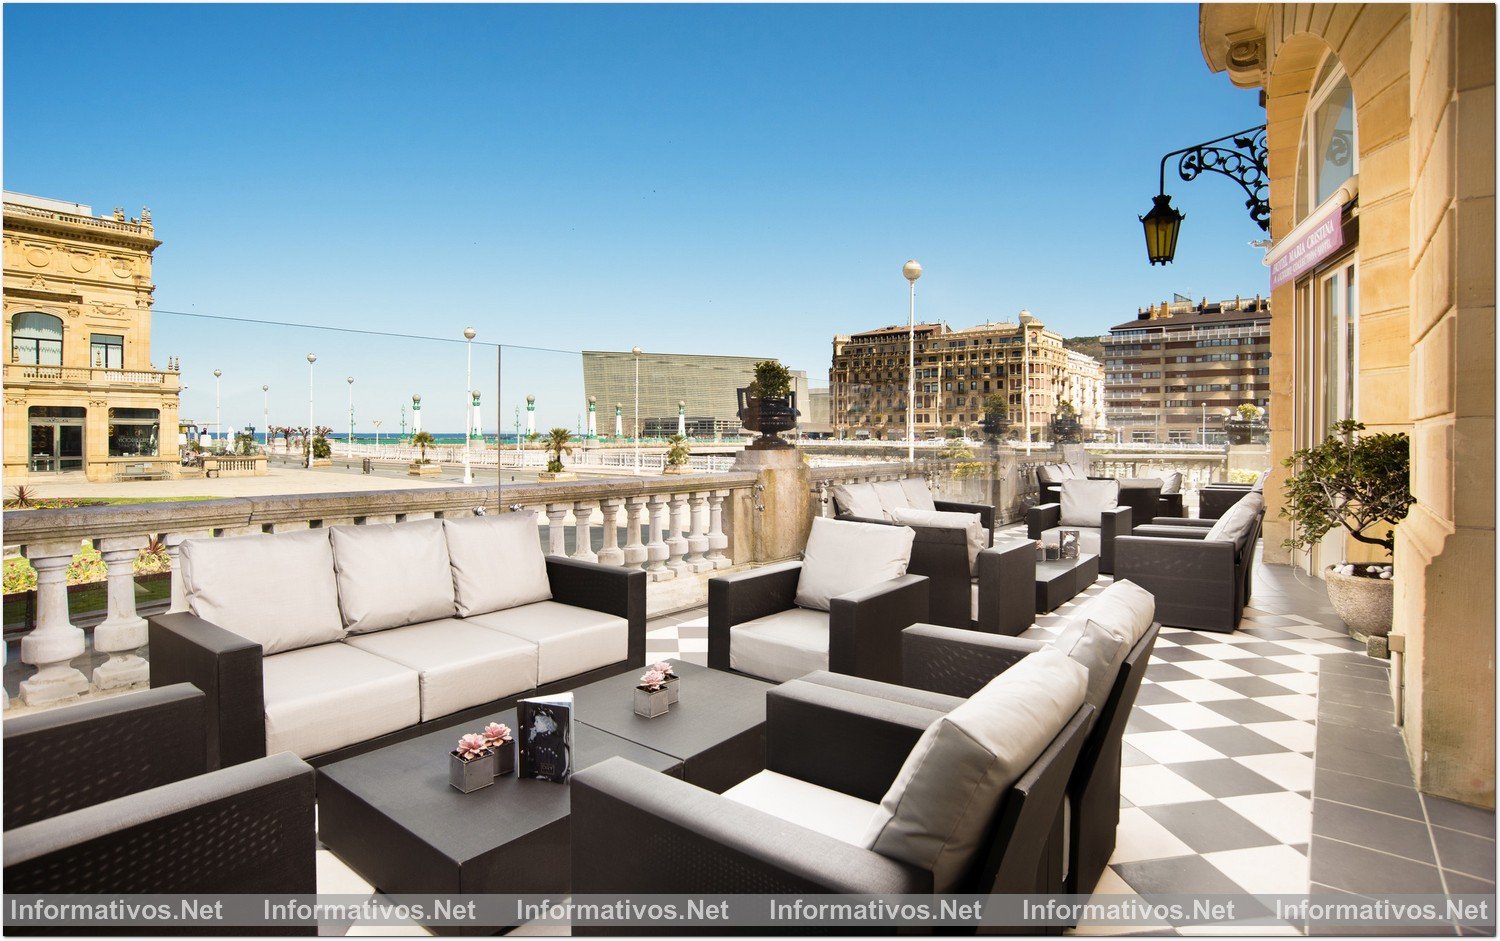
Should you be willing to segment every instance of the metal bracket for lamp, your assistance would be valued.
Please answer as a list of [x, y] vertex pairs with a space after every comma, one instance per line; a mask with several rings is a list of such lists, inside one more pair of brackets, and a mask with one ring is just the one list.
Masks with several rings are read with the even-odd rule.
[[1165, 193], [1165, 171], [1169, 161], [1177, 157], [1177, 174], [1185, 181], [1192, 181], [1205, 172], [1218, 173], [1237, 182], [1247, 196], [1245, 204], [1253, 221], [1264, 231], [1269, 231], [1269, 218], [1266, 125], [1261, 125], [1165, 154], [1161, 161], [1159, 173], [1159, 195], [1153, 198], [1153, 207], [1147, 215], [1139, 218], [1144, 226], [1150, 264], [1167, 264], [1174, 258], [1178, 231], [1185, 216], [1170, 205], [1170, 196]]

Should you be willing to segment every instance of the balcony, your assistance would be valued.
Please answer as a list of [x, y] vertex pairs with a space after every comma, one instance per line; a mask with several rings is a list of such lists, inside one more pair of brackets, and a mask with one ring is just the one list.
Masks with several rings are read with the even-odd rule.
[[4, 366], [4, 385], [9, 386], [35, 386], [86, 389], [110, 388], [176, 391], [180, 383], [180, 375], [175, 372], [98, 367], [73, 367], [9, 363]]

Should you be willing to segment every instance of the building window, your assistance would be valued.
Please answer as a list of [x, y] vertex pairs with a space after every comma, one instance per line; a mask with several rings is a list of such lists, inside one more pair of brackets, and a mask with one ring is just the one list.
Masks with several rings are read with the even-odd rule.
[[63, 320], [55, 316], [37, 312], [23, 312], [15, 315], [12, 320], [12, 361], [20, 364], [62, 366]]
[[1351, 84], [1347, 75], [1335, 56], [1329, 54], [1322, 65], [1310, 96], [1299, 160], [1298, 219], [1303, 218], [1335, 193], [1339, 187], [1358, 172], [1357, 130]]
[[131, 457], [154, 456], [158, 455], [159, 423], [159, 411], [155, 409], [133, 408], [110, 408], [109, 413], [108, 444], [110, 457]]
[[123, 337], [119, 336], [99, 334], [92, 334], [90, 342], [90, 362], [93, 367], [114, 368], [123, 368]]

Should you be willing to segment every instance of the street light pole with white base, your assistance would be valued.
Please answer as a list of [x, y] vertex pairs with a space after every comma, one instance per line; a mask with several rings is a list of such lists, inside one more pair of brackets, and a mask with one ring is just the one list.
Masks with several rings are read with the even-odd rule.
[[915, 260], [908, 260], [902, 268], [903, 276], [909, 281], [909, 340], [908, 363], [908, 393], [906, 434], [908, 445], [908, 461], [914, 461], [915, 421], [914, 411], [915, 387], [915, 335], [914, 330], [915, 284], [922, 274], [922, 266]]

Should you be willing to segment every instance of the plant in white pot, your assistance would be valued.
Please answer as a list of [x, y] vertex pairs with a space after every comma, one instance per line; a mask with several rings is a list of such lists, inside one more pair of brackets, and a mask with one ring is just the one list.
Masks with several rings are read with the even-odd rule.
[[675, 434], [667, 438], [668, 448], [665, 457], [664, 474], [686, 474], [691, 472], [689, 465], [691, 449], [686, 436]]
[[[1281, 514], [1292, 522], [1292, 534], [1284, 543], [1291, 550], [1304, 550], [1319, 542], [1333, 527], [1342, 526], [1355, 541], [1381, 548], [1393, 557], [1395, 540], [1392, 528], [1405, 518], [1415, 500], [1410, 491], [1408, 436], [1392, 433], [1364, 434], [1364, 424], [1347, 420], [1336, 423], [1323, 443], [1295, 452], [1282, 462], [1292, 472], [1285, 485], [1286, 503]], [[1346, 561], [1327, 566], [1324, 573], [1333, 607], [1356, 639], [1389, 634], [1393, 609], [1393, 564], [1351, 564]]]

